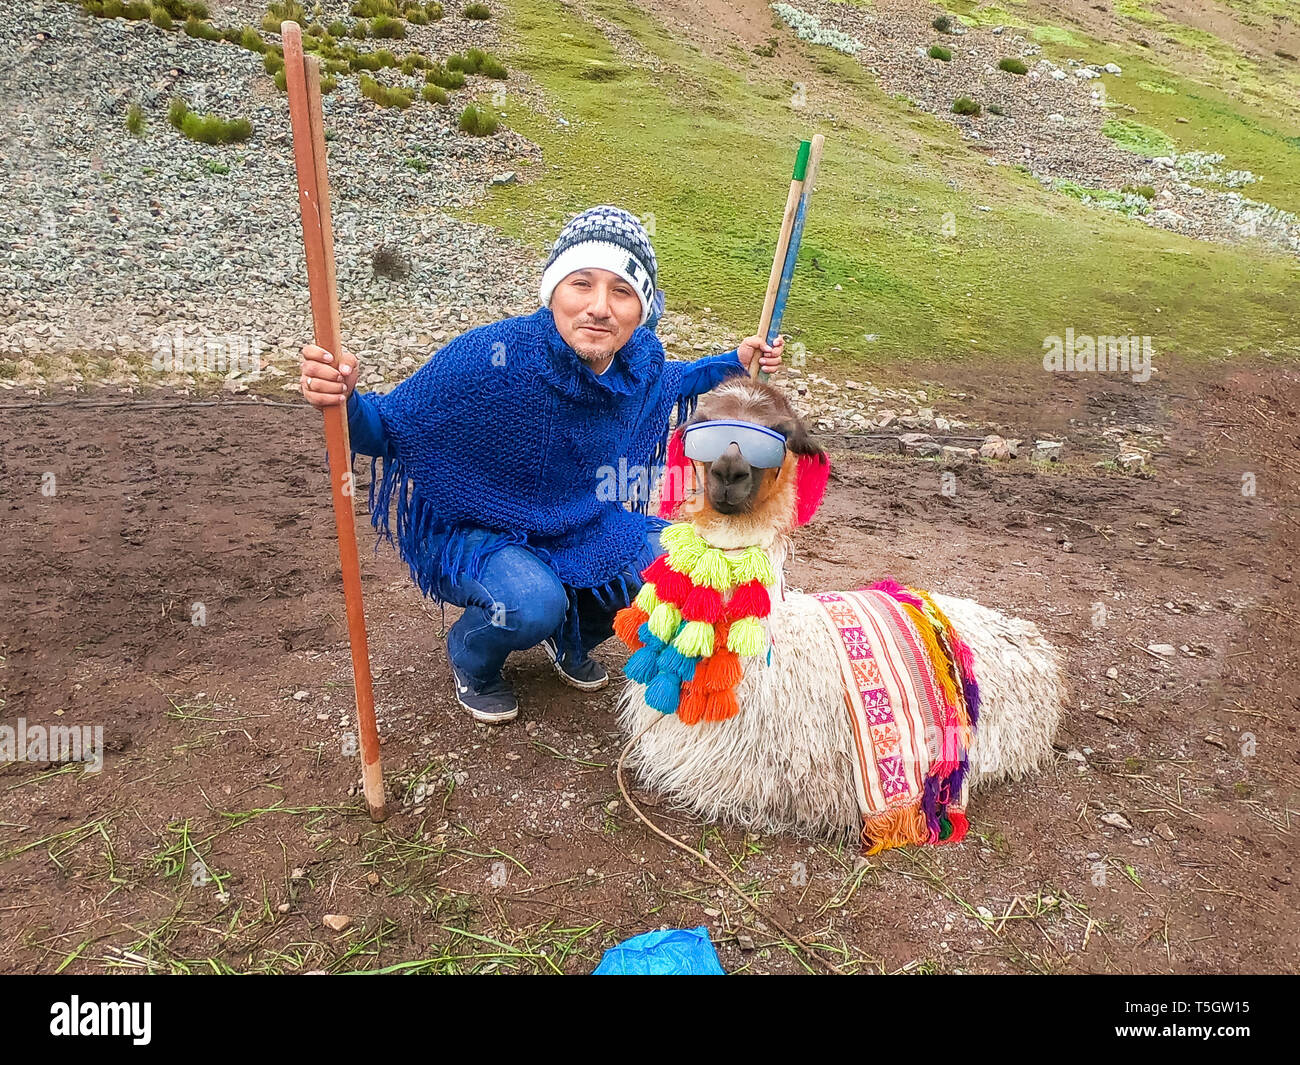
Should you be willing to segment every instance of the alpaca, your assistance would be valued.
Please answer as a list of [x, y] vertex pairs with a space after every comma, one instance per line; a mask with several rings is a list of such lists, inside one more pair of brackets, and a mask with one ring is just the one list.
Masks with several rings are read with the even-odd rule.
[[[930, 836], [883, 843], [866, 835], [854, 738], [841, 670], [839, 639], [827, 623], [820, 598], [785, 588], [783, 570], [792, 529], [810, 520], [824, 493], [830, 462], [780, 392], [766, 384], [736, 376], [702, 397], [694, 415], [674, 432], [665, 485], [677, 477], [682, 491], [661, 501], [660, 514], [690, 523], [701, 540], [728, 555], [757, 544], [771, 561], [770, 602], [763, 653], [742, 656], [743, 674], [734, 688], [735, 717], [683, 723], [684, 714], [662, 713], [647, 702], [648, 685], [629, 679], [618, 698], [619, 725], [629, 738], [642, 733], [627, 757], [641, 784], [710, 821], [728, 822], [762, 832], [817, 836], [859, 835], [872, 850], [905, 842], [939, 842], [932, 829]], [[1059, 654], [1032, 624], [969, 600], [934, 594], [931, 599], [969, 651], [966, 663], [978, 681], [978, 718], [968, 742], [961, 797], [953, 796], [954, 819], [965, 833], [965, 787], [1027, 776], [1053, 757], [1052, 741], [1066, 696]], [[734, 443], [710, 463], [685, 458], [682, 433], [698, 423], [721, 420], [750, 423], [775, 431], [785, 438], [784, 458], [774, 468], [754, 468]], [[634, 648], [639, 643], [629, 630], [636, 604], [620, 615], [619, 635]]]

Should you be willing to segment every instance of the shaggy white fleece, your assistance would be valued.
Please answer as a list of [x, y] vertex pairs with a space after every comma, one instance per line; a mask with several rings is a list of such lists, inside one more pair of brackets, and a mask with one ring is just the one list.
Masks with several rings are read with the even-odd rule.
[[[783, 600], [774, 594], [769, 623], [774, 645], [770, 657], [744, 658], [745, 673], [736, 693], [740, 712], [730, 720], [685, 726], [671, 714], [637, 742], [627, 758], [643, 785], [710, 821], [727, 822], [763, 832], [789, 832], [801, 835], [858, 835], [862, 825], [853, 783], [853, 748], [834, 639], [817, 602], [808, 595], [789, 591]], [[971, 754], [971, 785], [1032, 773], [1052, 756], [1052, 741], [1066, 696], [1059, 655], [1033, 625], [966, 599], [932, 596], [971, 648], [982, 701]], [[645, 704], [643, 685], [627, 681], [617, 704], [621, 727], [629, 738], [662, 715]]]

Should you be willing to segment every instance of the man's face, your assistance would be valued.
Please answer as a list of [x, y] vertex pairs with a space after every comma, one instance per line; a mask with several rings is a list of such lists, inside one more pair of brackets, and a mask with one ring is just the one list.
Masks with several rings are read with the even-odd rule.
[[554, 289], [550, 305], [558, 332], [574, 351], [585, 361], [599, 370], [626, 344], [641, 321], [641, 302], [634, 288], [619, 275], [605, 269], [589, 268], [570, 273]]

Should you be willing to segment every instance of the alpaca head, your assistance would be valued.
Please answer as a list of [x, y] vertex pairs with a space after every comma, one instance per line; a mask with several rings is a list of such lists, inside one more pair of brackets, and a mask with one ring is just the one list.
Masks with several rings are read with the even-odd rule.
[[[667, 501], [661, 507], [661, 515], [689, 521], [712, 543], [725, 547], [769, 544], [810, 519], [821, 501], [829, 471], [829, 460], [781, 392], [769, 384], [741, 376], [733, 376], [699, 399], [695, 414], [674, 432], [669, 457], [670, 472], [675, 467], [681, 490], [679, 502]], [[785, 448], [778, 467], [754, 466], [735, 442], [710, 461], [686, 458], [682, 435], [693, 426], [713, 421], [745, 422], [774, 431], [784, 438]]]

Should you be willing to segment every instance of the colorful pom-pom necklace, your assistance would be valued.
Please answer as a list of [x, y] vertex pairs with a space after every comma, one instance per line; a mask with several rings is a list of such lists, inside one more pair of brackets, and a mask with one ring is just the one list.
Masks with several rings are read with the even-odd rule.
[[614, 631], [632, 652], [624, 670], [626, 676], [646, 686], [645, 702], [662, 713], [676, 713], [685, 724], [730, 718], [738, 712], [735, 690], [743, 675], [740, 657], [762, 654], [770, 641], [762, 619], [770, 613], [769, 587], [775, 583], [774, 567], [760, 546], [749, 546], [732, 556], [707, 543], [688, 522], [678, 522], [663, 529], [660, 540], [668, 550], [642, 571], [643, 584], [634, 601], [615, 616]]

